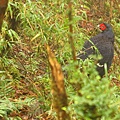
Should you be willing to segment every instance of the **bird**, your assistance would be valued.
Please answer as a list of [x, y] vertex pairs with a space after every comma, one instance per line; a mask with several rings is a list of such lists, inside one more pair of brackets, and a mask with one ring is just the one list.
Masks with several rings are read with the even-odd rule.
[[85, 41], [84, 46], [83, 44], [82, 52], [78, 53], [78, 55], [76, 56], [78, 60], [82, 59], [83, 61], [88, 58], [90, 58], [91, 55], [97, 55], [99, 51], [99, 54], [103, 57], [97, 61], [96, 66], [96, 70], [97, 70], [100, 77], [103, 77], [105, 75], [105, 71], [104, 67], [105, 63], [107, 65], [107, 69], [108, 71], [112, 63], [112, 60], [114, 56], [114, 33], [112, 29], [112, 26], [108, 23], [102, 23], [98, 25], [98, 29], [99, 28], [101, 32], [96, 35], [92, 37], [88, 40]]

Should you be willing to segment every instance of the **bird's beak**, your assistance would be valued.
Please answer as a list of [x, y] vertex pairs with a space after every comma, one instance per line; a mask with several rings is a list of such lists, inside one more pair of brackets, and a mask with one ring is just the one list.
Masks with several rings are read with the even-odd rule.
[[103, 31], [100, 29], [100, 25], [97, 25], [96, 29], [101, 32]]
[[98, 29], [100, 25], [97, 25], [97, 27]]

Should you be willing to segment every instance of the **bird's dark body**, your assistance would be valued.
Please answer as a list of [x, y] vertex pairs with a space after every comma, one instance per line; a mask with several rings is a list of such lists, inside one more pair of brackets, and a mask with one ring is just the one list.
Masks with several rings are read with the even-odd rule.
[[105, 62], [107, 65], [107, 69], [109, 69], [112, 63], [112, 61], [114, 54], [114, 34], [110, 25], [105, 23], [104, 23], [106, 26], [107, 27], [106, 30], [102, 31], [102, 32], [86, 41], [83, 47], [82, 51], [84, 51], [84, 52], [78, 55], [77, 58], [84, 60], [87, 58], [89, 58], [89, 54], [90, 55], [98, 54], [97, 53], [95, 48], [97, 48], [97, 49], [101, 55], [102, 57], [99, 61], [98, 59], [98, 64], [96, 69], [97, 69], [98, 72], [101, 77], [105, 74], [104, 66]]

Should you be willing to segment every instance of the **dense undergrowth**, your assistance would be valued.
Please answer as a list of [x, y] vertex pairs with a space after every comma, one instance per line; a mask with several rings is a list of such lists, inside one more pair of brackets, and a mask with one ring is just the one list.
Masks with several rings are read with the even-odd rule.
[[[119, 120], [120, 118], [120, 57], [118, 51], [115, 52], [113, 63], [108, 73], [102, 78], [100, 78], [95, 70], [95, 66], [93, 61], [88, 60], [79, 62], [79, 66], [83, 68], [81, 73], [79, 69], [77, 71], [74, 67], [77, 63], [72, 60], [71, 49], [68, 36], [69, 32], [68, 8], [68, 4], [63, 0], [44, 0], [46, 1], [38, 0], [19, 0], [21, 1], [14, 0], [10, 0], [9, 3], [5, 19], [3, 23], [0, 39], [0, 94], [0, 119], [7, 120], [31, 120], [34, 118], [42, 120], [46, 119], [52, 120], [56, 119], [56, 115], [51, 108], [51, 98], [52, 100], [50, 85], [50, 70], [47, 57], [46, 50], [44, 46], [45, 43], [49, 44], [52, 50], [55, 54], [57, 59], [61, 64], [64, 71], [67, 71], [67, 75], [65, 77], [65, 81], [66, 89], [68, 97], [69, 105], [66, 109], [71, 116], [71, 120]], [[120, 45], [120, 17], [119, 15], [120, 7], [117, 0], [110, 2], [107, 0], [103, 3], [98, 4], [97, 1], [91, 0], [82, 1], [78, 0], [74, 0], [72, 4], [72, 12], [73, 18], [72, 20], [74, 45], [76, 49], [76, 53], [81, 49], [85, 40], [97, 33], [96, 29], [96, 25], [102, 22], [109, 22], [113, 27], [115, 34], [117, 48], [119, 49]], [[112, 2], [116, 2], [113, 5]]]

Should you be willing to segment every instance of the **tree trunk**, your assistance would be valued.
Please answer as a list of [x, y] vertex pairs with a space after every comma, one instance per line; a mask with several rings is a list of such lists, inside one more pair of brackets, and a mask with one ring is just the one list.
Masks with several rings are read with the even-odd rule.
[[0, 29], [1, 31], [2, 24], [4, 17], [5, 12], [7, 7], [8, 1], [9, 0], [0, 0]]

